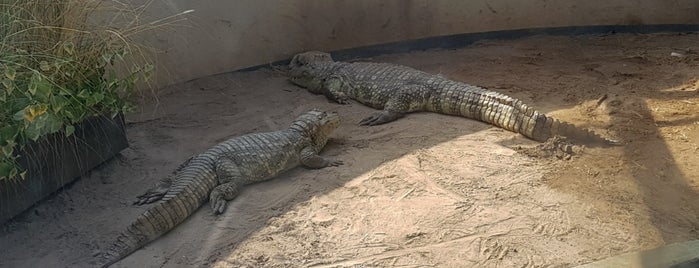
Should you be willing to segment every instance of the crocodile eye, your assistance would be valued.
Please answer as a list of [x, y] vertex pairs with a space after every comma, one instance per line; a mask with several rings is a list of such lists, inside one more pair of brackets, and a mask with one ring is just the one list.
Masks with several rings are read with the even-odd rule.
[[291, 59], [290, 64], [292, 66], [299, 66], [298, 59], [299, 55], [296, 55]]

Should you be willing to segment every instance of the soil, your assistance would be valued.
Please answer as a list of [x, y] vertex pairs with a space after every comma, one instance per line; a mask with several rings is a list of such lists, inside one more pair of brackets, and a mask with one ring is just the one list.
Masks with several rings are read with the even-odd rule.
[[269, 181], [249, 186], [229, 206], [225, 213], [215, 217], [205, 205], [177, 228], [118, 263], [115, 267], [570, 267], [627, 252], [699, 238], [699, 67], [699, 35], [691, 34], [614, 35], [561, 37], [543, 36], [508, 41], [490, 40], [457, 50], [439, 50], [387, 55], [363, 60], [398, 63], [495, 90], [520, 99], [550, 115], [625, 142], [623, 146], [608, 148], [570, 146], [559, 140], [545, 145], [475, 120], [429, 113], [416, 113], [386, 125], [365, 128], [355, 124], [376, 110], [357, 104], [337, 105], [288, 83], [283, 76], [270, 69], [206, 77], [160, 90], [157, 99], [144, 98], [143, 110], [128, 117], [128, 137], [132, 147], [2, 227], [0, 234], [0, 267], [88, 267], [96, 254], [147, 207], [132, 206], [131, 201], [190, 156], [230, 137], [248, 133], [276, 130], [287, 126], [296, 115], [315, 107], [339, 112], [344, 121], [322, 154], [345, 161], [343, 166], [318, 170], [298, 168]]

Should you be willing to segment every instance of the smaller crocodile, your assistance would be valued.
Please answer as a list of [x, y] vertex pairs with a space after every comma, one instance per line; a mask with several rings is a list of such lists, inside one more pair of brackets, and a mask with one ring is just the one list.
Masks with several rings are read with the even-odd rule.
[[188, 159], [167, 179], [161, 180], [156, 186], [140, 196], [137, 205], [160, 201], [139, 216], [118, 238], [116, 242], [102, 256], [100, 262], [102, 267], [106, 267], [124, 258], [133, 252], [166, 233], [185, 220], [208, 199], [215, 215], [225, 211], [226, 203], [237, 196], [242, 186], [270, 179], [283, 172], [300, 165], [314, 169], [342, 165], [341, 161], [327, 159], [317, 155], [326, 144], [330, 134], [339, 126], [339, 118], [337, 114], [316, 110], [311, 110], [297, 118], [288, 129], [272, 132], [250, 134], [232, 138]]
[[561, 136], [593, 145], [621, 145], [619, 141], [607, 139], [589, 130], [580, 128], [545, 115], [528, 106], [519, 100], [491, 90], [448, 79], [442, 76], [431, 74], [408, 67], [394, 64], [361, 62], [351, 63], [334, 61], [328, 53], [313, 51], [295, 55], [292, 59], [287, 73], [291, 82], [302, 87], [315, 94], [323, 94], [329, 99], [344, 105], [352, 99], [370, 107], [383, 110], [362, 120], [359, 125], [378, 125], [396, 120], [411, 112], [425, 111], [476, 119], [523, 135], [534, 140], [543, 142], [555, 136]]

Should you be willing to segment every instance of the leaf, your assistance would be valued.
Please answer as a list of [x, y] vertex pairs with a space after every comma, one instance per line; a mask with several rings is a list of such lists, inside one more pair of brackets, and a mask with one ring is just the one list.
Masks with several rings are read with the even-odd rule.
[[104, 54], [100, 57], [102, 57], [103, 62], [104, 63], [99, 66], [104, 66], [108, 64], [111, 65], [113, 65], [114, 54]]
[[0, 101], [4, 103], [5, 102], [7, 101], [7, 92], [5, 91], [0, 91]]
[[63, 108], [65, 107], [68, 102], [64, 96], [58, 95], [54, 95], [56, 96], [51, 97], [49, 102], [54, 113], [60, 113]]
[[64, 113], [71, 121], [72, 122], [78, 121], [78, 119], [74, 113], [70, 110], [64, 110]]
[[52, 85], [50, 82], [45, 79], [42, 79], [37, 85], [37, 93], [36, 95], [39, 100], [43, 102], [47, 102], [49, 99], [52, 93]]
[[80, 99], [85, 99], [89, 97], [90, 95], [89, 91], [85, 90], [86, 89], [81, 90], [77, 95], [77, 97], [82, 98]]
[[91, 97], [85, 99], [85, 102], [84, 102], [87, 107], [91, 107], [95, 105], [96, 104], [95, 100], [93, 96], [89, 96]]
[[130, 87], [134, 87], [137, 82], [138, 82], [139, 78], [139, 76], [135, 74], [130, 76], [129, 77], [129, 81]]
[[114, 69], [110, 69], [109, 74], [109, 79], [110, 83], [112, 81], [118, 80], [117, 77], [116, 73]]
[[68, 63], [70, 62], [66, 60], [61, 58], [59, 58], [55, 60], [54, 65], [56, 69], [56, 70], [60, 70], [61, 68], [62, 67]]
[[129, 53], [124, 49], [120, 49], [122, 50], [117, 51], [117, 53], [115, 53], [115, 55], [120, 61], [124, 61], [124, 56], [125, 56]]
[[3, 79], [2, 81], [2, 85], [3, 85], [8, 94], [12, 94], [12, 92], [14, 88], [14, 84], [11, 80], [7, 79]]
[[7, 125], [1, 128], [0, 129], [0, 144], [9, 144], [8, 141], [14, 141], [14, 140], [18, 133], [18, 128], [15, 126], [11, 125]]
[[95, 103], [100, 103], [104, 98], [105, 97], [104, 94], [100, 93], [96, 93], [91, 97], [94, 99]]
[[133, 65], [131, 69], [131, 74], [135, 74], [140, 72], [142, 69], [141, 67], [137, 65]]
[[28, 89], [31, 94], [36, 97], [39, 101], [43, 102], [47, 102], [51, 94], [52, 84], [39, 73], [35, 72], [32, 76]]
[[8, 80], [14, 81], [16, 77], [16, 70], [12, 68], [8, 67], [5, 70], [5, 78], [6, 76]]
[[5, 158], [9, 158], [12, 157], [14, 149], [14, 146], [11, 146], [7, 145], [2, 147], [2, 150], [1, 150]]
[[63, 44], [63, 50], [69, 55], [74, 55], [74, 46], [72, 42], [67, 42]]
[[55, 133], [61, 130], [63, 125], [63, 120], [55, 115], [51, 114], [47, 114], [45, 126], [44, 125], [45, 129], [44, 131], [48, 134], [49, 133]]
[[118, 96], [114, 96], [114, 94], [110, 94], [110, 96], [105, 97], [105, 99], [102, 103], [107, 106], [112, 106], [117, 100]]
[[27, 137], [35, 141], [39, 139], [42, 135], [46, 134], [46, 116], [40, 116], [36, 118], [32, 122], [28, 124], [27, 128], [25, 129], [25, 133]]
[[11, 170], [15, 167], [12, 164], [4, 162], [0, 162], [0, 178], [9, 178], [11, 173]]
[[13, 120], [18, 121], [22, 121], [24, 120], [24, 116], [26, 108], [19, 111], [13, 115]]
[[14, 178], [18, 175], [18, 171], [17, 167], [13, 165], [12, 170], [11, 168], [10, 173], [8, 177], [10, 178]]
[[31, 95], [32, 96], [36, 95], [37, 88], [40, 81], [41, 80], [41, 76], [37, 73], [35, 72], [32, 76], [30, 80], [30, 82], [28, 86], [28, 90]]
[[28, 91], [30, 94], [32, 96], [36, 95], [36, 91], [37, 87], [35, 83], [30, 83], [28, 86]]
[[52, 68], [51, 67], [47, 61], [41, 61], [39, 65], [40, 65], [40, 69], [43, 71], [48, 71]]
[[144, 73], [143, 75], [145, 80], [150, 80], [154, 72], [154, 66], [151, 64], [147, 64], [144, 69]]
[[38, 117], [44, 115], [48, 109], [47, 105], [43, 104], [38, 104], [40, 105], [33, 105], [28, 108], [30, 109], [26, 109], [24, 115], [24, 119], [30, 123], [34, 121], [36, 117]]
[[21, 179], [24, 180], [26, 179], [27, 172], [26, 170], [20, 173], [20, 175]]
[[154, 65], [150, 64], [145, 64], [144, 68], [144, 72], [152, 72], [154, 69]]
[[7, 146], [9, 146], [13, 148], [18, 145], [17, 144], [14, 140], [9, 140], [11, 141], [7, 141]]
[[67, 125], [65, 128], [65, 133], [66, 137], [69, 137], [74, 134], [75, 130], [75, 127], [72, 125]]

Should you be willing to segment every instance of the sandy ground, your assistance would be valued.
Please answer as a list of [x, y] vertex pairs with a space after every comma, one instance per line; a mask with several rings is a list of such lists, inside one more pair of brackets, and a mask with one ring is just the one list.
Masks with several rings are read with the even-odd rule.
[[[247, 187], [222, 216], [214, 216], [206, 205], [173, 231], [125, 259], [119, 267], [568, 267], [631, 251], [699, 238], [699, 98], [699, 36], [669, 34], [560, 37], [536, 37], [512, 41], [486, 41], [463, 49], [417, 52], [366, 59], [402, 64], [496, 90], [518, 98], [551, 115], [628, 142], [625, 146], [614, 148], [579, 148], [570, 160], [531, 157], [517, 151], [538, 144], [519, 135], [472, 120], [429, 113], [413, 114], [390, 124], [373, 127], [358, 127], [355, 122], [375, 111], [359, 104], [337, 105], [286, 82], [282, 76], [270, 70], [215, 75], [161, 90], [158, 103], [150, 102], [142, 112], [127, 117], [130, 149], [5, 225], [0, 235], [0, 267], [88, 267], [92, 257], [146, 208], [129, 205], [131, 201], [186, 158], [234, 135], [282, 129], [297, 115], [313, 107], [339, 112], [345, 119], [322, 154], [344, 160], [345, 166], [320, 170], [295, 169], [273, 180]], [[682, 53], [682, 57], [670, 57], [671, 52]]]

